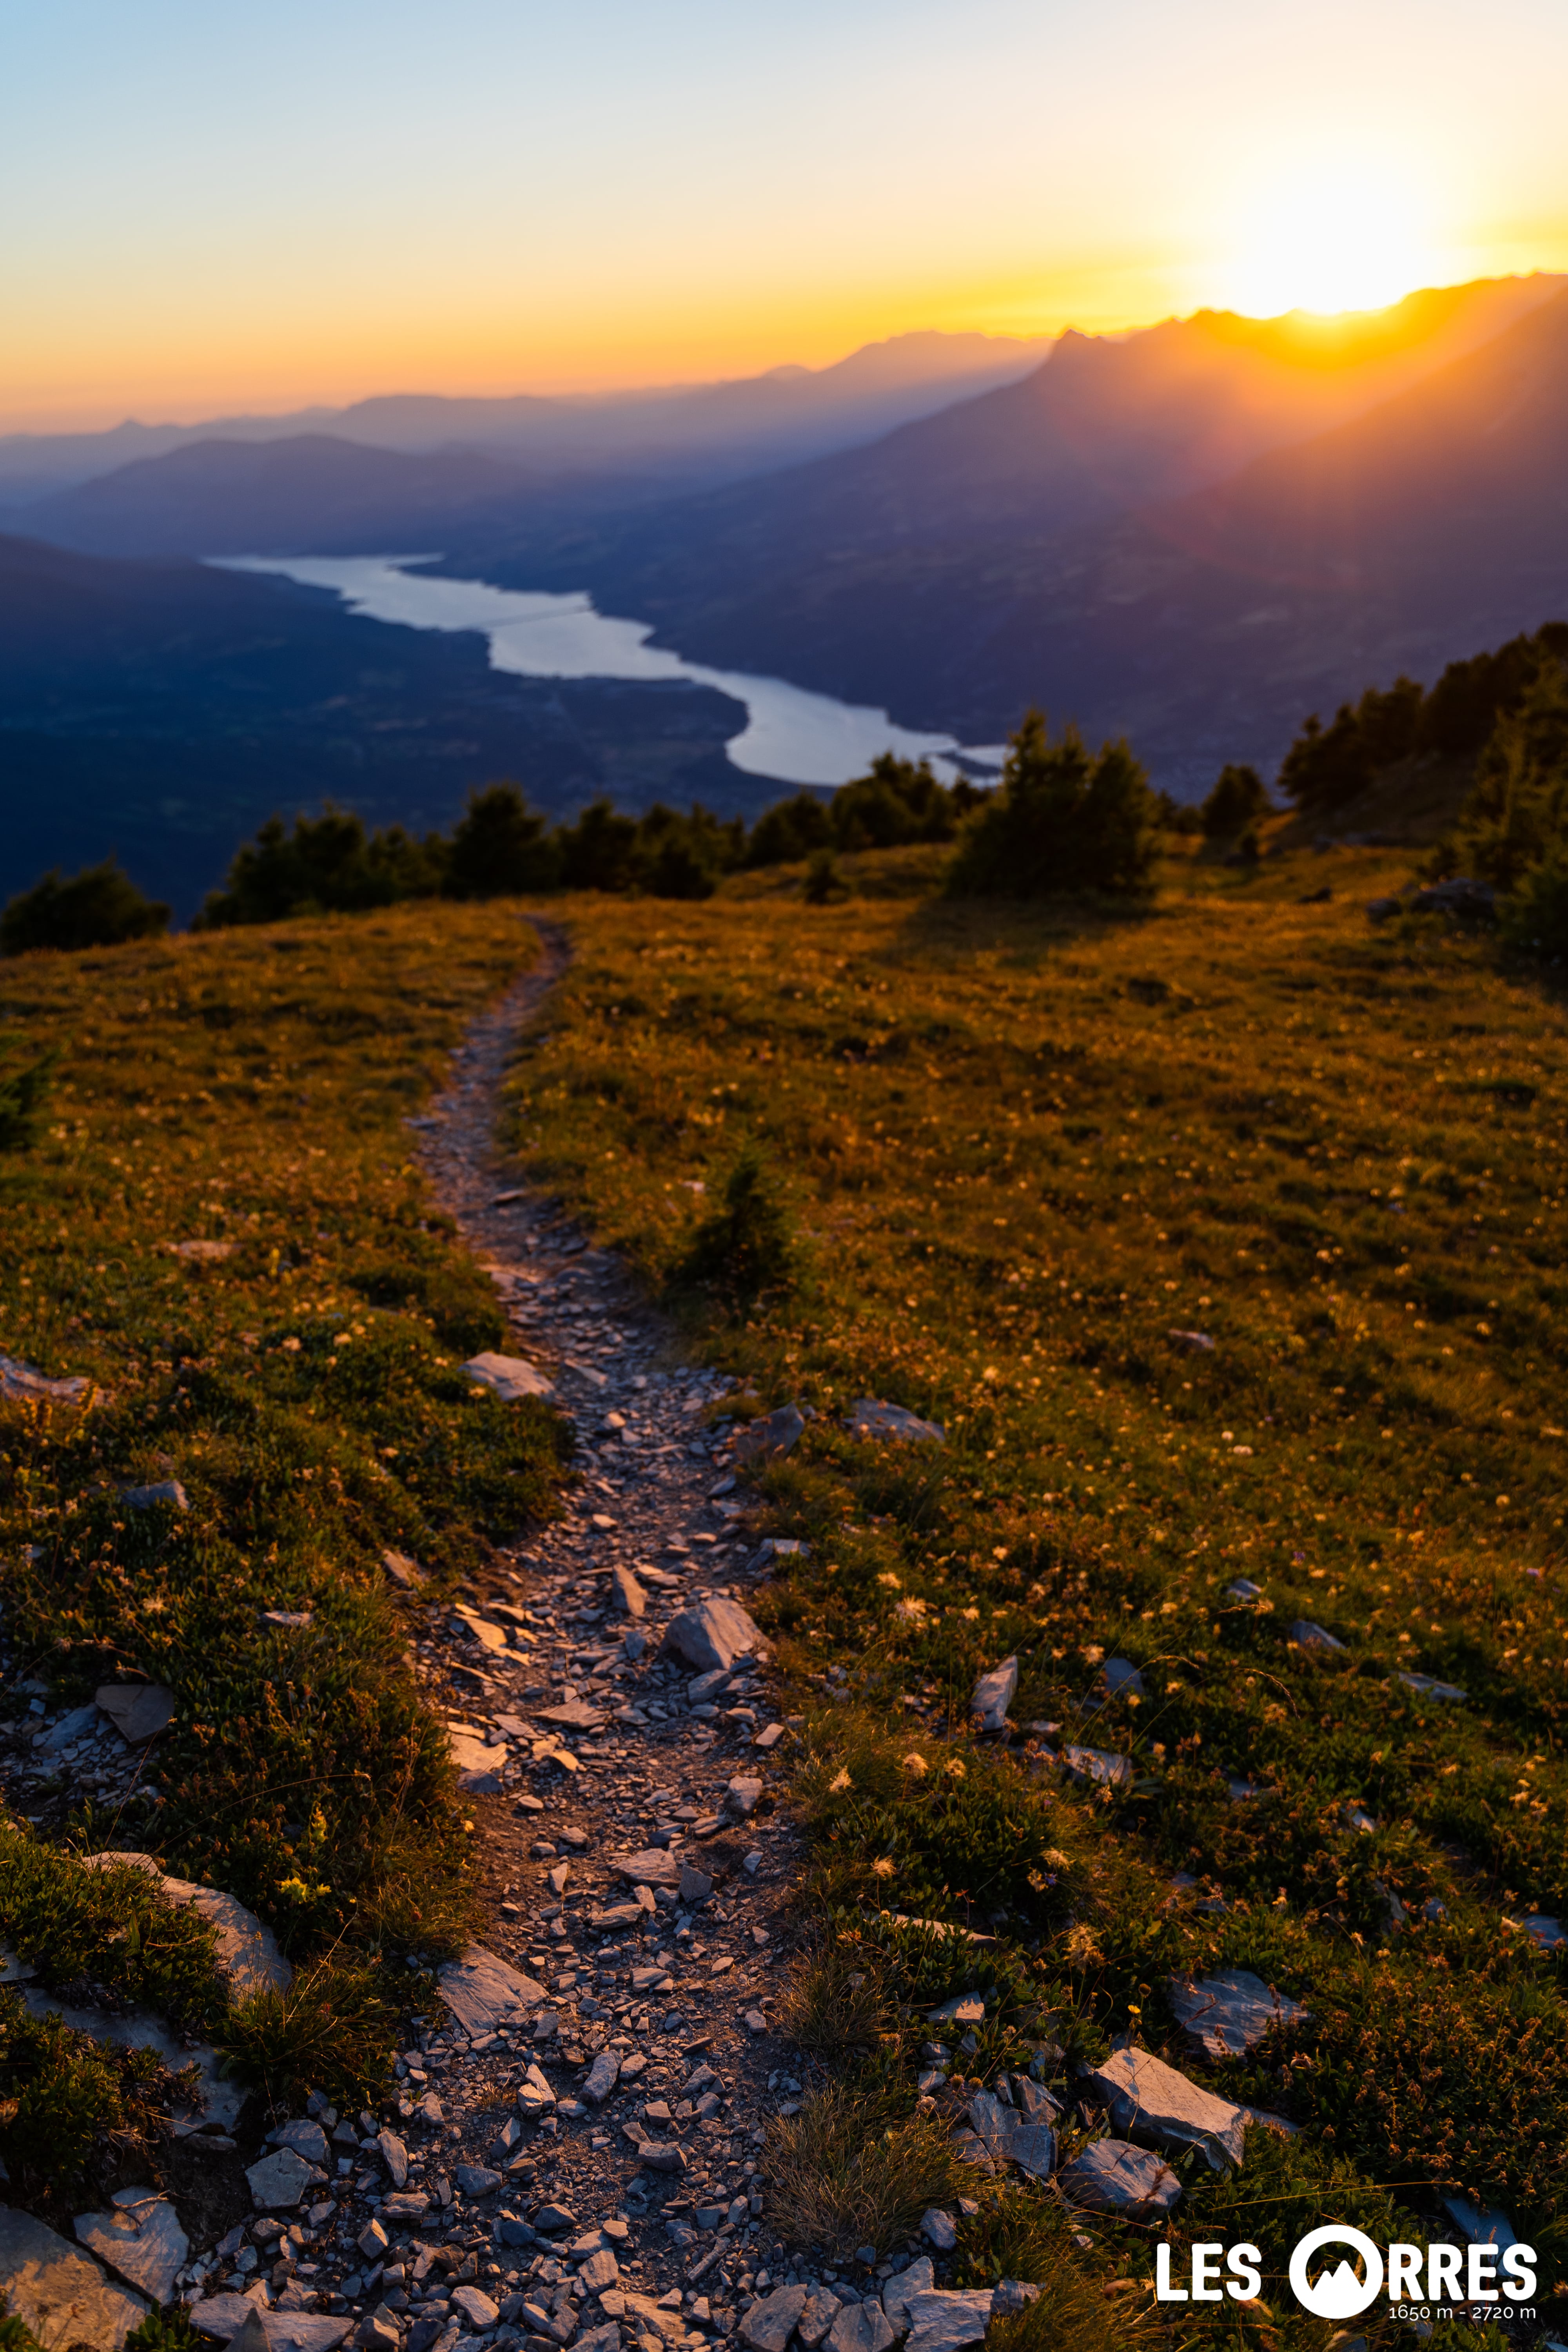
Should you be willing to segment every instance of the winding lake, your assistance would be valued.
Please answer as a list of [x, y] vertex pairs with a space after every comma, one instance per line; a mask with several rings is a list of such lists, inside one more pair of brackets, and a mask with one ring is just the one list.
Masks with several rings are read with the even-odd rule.
[[874, 756], [889, 750], [909, 760], [927, 757], [948, 782], [972, 762], [979, 780], [1000, 764], [1005, 746], [962, 748], [952, 736], [911, 730], [894, 724], [884, 710], [846, 704], [770, 677], [711, 669], [650, 645], [650, 626], [599, 614], [588, 595], [509, 591], [479, 582], [441, 577], [414, 567], [432, 558], [366, 556], [353, 558], [221, 558], [223, 568], [273, 573], [336, 592], [354, 614], [383, 622], [449, 632], [478, 631], [487, 637], [494, 668], [536, 677], [647, 681], [684, 680], [718, 689], [744, 707], [747, 721], [725, 746], [730, 761], [743, 772], [802, 784], [834, 787], [866, 771]]

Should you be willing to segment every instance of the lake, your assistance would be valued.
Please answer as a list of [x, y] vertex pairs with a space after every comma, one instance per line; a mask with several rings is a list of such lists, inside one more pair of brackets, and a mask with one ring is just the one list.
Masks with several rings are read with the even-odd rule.
[[831, 788], [866, 772], [873, 757], [889, 750], [908, 760], [926, 758], [949, 783], [966, 769], [983, 782], [1001, 764], [1005, 746], [961, 747], [952, 736], [900, 728], [882, 709], [849, 705], [776, 679], [709, 668], [651, 645], [649, 625], [600, 614], [589, 596], [503, 590], [480, 582], [441, 577], [417, 567], [434, 558], [387, 555], [348, 558], [225, 558], [221, 567], [275, 574], [336, 592], [354, 614], [390, 624], [444, 631], [477, 631], [486, 635], [494, 668], [535, 677], [682, 680], [718, 689], [744, 707], [747, 721], [725, 745], [731, 762], [744, 773]]

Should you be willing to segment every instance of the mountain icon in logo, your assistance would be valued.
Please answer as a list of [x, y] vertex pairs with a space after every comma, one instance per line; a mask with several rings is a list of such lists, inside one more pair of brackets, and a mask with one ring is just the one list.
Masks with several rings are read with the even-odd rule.
[[[1310, 2232], [1293, 2250], [1289, 2269], [1289, 2283], [1299, 2303], [1310, 2314], [1327, 2320], [1353, 2317], [1367, 2308], [1383, 2288], [1384, 2258], [1373, 2242], [1354, 2228], [1328, 2225]], [[1361, 2257], [1365, 2268], [1365, 2279], [1360, 2278], [1347, 2258], [1309, 2281], [1308, 2262], [1318, 2250], [1330, 2245], [1345, 2245]]]

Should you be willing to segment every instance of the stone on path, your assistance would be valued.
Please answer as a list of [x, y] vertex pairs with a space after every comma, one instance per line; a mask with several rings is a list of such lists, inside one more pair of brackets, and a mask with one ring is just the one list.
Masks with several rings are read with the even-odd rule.
[[174, 1716], [174, 1695], [163, 1685], [144, 1684], [104, 1685], [96, 1691], [95, 1703], [129, 1744], [138, 1745], [165, 1729]]
[[734, 1601], [716, 1595], [678, 1613], [666, 1627], [661, 1650], [672, 1650], [697, 1670], [729, 1670], [740, 1656], [759, 1654], [766, 1648], [763, 1634], [746, 1611]]
[[158, 2306], [164, 2305], [173, 2294], [176, 2276], [189, 2256], [189, 2242], [171, 2201], [152, 2188], [129, 2188], [113, 2192], [111, 2211], [77, 2215], [73, 2225], [79, 2242]]
[[629, 1855], [612, 1859], [608, 1865], [611, 1873], [636, 1885], [678, 1887], [682, 1866], [678, 1856], [667, 1849], [655, 1847]]
[[606, 2247], [595, 2251], [582, 2263], [578, 2273], [578, 2278], [585, 2293], [591, 2296], [596, 2296], [614, 2287], [619, 2277], [619, 2266], [614, 2252]]
[[705, 1902], [712, 1893], [713, 1880], [708, 1874], [695, 1868], [682, 1861], [679, 1867], [678, 1889], [681, 1901], [689, 1906], [693, 1906]]
[[737, 1431], [732, 1442], [732, 1455], [738, 1463], [778, 1459], [790, 1452], [805, 1428], [805, 1418], [794, 1403], [785, 1403], [766, 1415], [756, 1418]]
[[617, 1565], [612, 1569], [610, 1582], [611, 1605], [617, 1611], [634, 1620], [640, 1620], [646, 1612], [647, 1596], [634, 1571], [625, 1566]]
[[1173, 1975], [1168, 1987], [1172, 2007], [1184, 2032], [1213, 2060], [1246, 2053], [1274, 2027], [1304, 2021], [1309, 2012], [1295, 2001], [1275, 1991], [1253, 1972], [1234, 1969], [1199, 1979]]
[[614, 2089], [619, 2074], [619, 2059], [616, 2053], [606, 2050], [598, 2053], [582, 2086], [581, 2095], [591, 2105], [601, 2106]]
[[240, 1998], [262, 1990], [287, 1990], [293, 1981], [292, 1965], [279, 1953], [271, 1930], [236, 1898], [218, 1890], [165, 1875], [158, 1858], [142, 1853], [104, 1851], [84, 1858], [87, 1867], [104, 1869], [128, 1864], [159, 1878], [162, 1895], [174, 1906], [194, 1907], [215, 1930], [216, 1963]]
[[810, 2352], [816, 2352], [828, 2333], [841, 2306], [840, 2299], [826, 2287], [815, 2285], [809, 2289], [806, 2302], [796, 2323], [795, 2332], [798, 2341]]
[[259, 2211], [293, 2210], [298, 2207], [306, 2189], [323, 2179], [323, 2172], [290, 2148], [279, 2148], [247, 2168], [247, 2179], [250, 2188], [255, 2210]]
[[473, 2330], [488, 2330], [496, 2325], [500, 2317], [499, 2306], [476, 2285], [463, 2284], [453, 2288], [450, 2301], [462, 2314]]
[[1237, 2166], [1242, 2162], [1247, 2116], [1245, 2110], [1206, 2091], [1143, 2050], [1130, 2048], [1118, 2051], [1086, 2077], [1086, 2084], [1106, 2105], [1114, 2131], [1124, 2138], [1135, 2133], [1172, 2151], [1199, 2147], [1214, 2171], [1224, 2170], [1226, 2159]]
[[482, 1648], [492, 1654], [499, 1655], [509, 1651], [510, 1645], [506, 1630], [471, 1609], [462, 1605], [456, 1605], [453, 1613], [468, 1634], [478, 1641]]
[[731, 1779], [729, 1782], [721, 1808], [722, 1816], [731, 1822], [749, 1818], [755, 1810], [763, 1791], [763, 1782], [758, 1778], [742, 1775]]
[[1342, 1652], [1346, 1646], [1337, 1637], [1311, 1621], [1299, 1620], [1293, 1622], [1289, 1630], [1289, 1641], [1304, 1649], [1326, 1652]]
[[458, 1960], [447, 1962], [438, 1973], [438, 1986], [443, 2000], [471, 2034], [487, 2032], [529, 2015], [546, 2000], [545, 1987], [522, 1975], [504, 1960], [482, 1948], [470, 1945]]
[[638, 2144], [638, 2159], [641, 2166], [648, 2170], [670, 2173], [683, 2172], [687, 2166], [683, 2150], [677, 2144], [648, 2141]]
[[978, 1679], [972, 1693], [971, 1712], [980, 1718], [981, 1729], [998, 1734], [1006, 1728], [1006, 1711], [1016, 1694], [1018, 1677], [1018, 1663], [1016, 1654]]
[[940, 2252], [951, 2251], [956, 2243], [956, 2223], [952, 2214], [942, 2209], [931, 2208], [922, 2216], [921, 2225], [922, 2234]]
[[605, 1727], [606, 1717], [602, 1710], [584, 1700], [571, 1700], [556, 1707], [535, 1711], [538, 1720], [584, 1733], [596, 1733]]
[[1032, 2178], [1047, 2181], [1055, 2174], [1058, 2152], [1057, 2135], [1049, 2125], [1042, 2123], [1026, 2123], [1015, 2130], [1007, 2145], [1007, 2158]]
[[389, 2127], [384, 2127], [377, 2134], [377, 2143], [395, 2190], [401, 2191], [405, 2186], [408, 2170], [408, 2156], [406, 2145], [401, 2137]]
[[865, 1398], [855, 1401], [844, 1419], [852, 1434], [868, 1440], [903, 1443], [930, 1442], [945, 1445], [945, 1431], [942, 1425], [924, 1420], [906, 1409], [885, 1401]]
[[780, 2287], [753, 2304], [742, 2321], [740, 2332], [744, 2342], [755, 2352], [783, 2352], [805, 2306], [809, 2290], [804, 2284]]
[[1157, 2155], [1121, 2140], [1109, 2138], [1090, 2143], [1057, 2178], [1068, 2204], [1138, 2221], [1158, 2221], [1173, 2210], [1182, 2193], [1178, 2178]]
[[326, 2134], [321, 2124], [312, 2120], [295, 2120], [277, 2128], [269, 2137], [272, 2145], [289, 2147], [312, 2164], [326, 2165], [331, 2152]]
[[472, 1380], [494, 1391], [503, 1402], [516, 1402], [531, 1395], [547, 1396], [553, 1394], [552, 1383], [529, 1360], [486, 1351], [465, 1362], [460, 1369]]
[[983, 2342], [991, 2318], [994, 2291], [990, 2289], [958, 2291], [931, 2288], [915, 2296], [909, 2305], [910, 2330], [905, 2352], [960, 2352], [960, 2347]]
[[501, 2185], [500, 2172], [487, 2167], [458, 2162], [453, 2168], [453, 2178], [461, 2192], [468, 2198], [480, 2199], [490, 2194]]
[[627, 2291], [622, 2299], [626, 2316], [631, 2321], [635, 2331], [640, 2336], [654, 2335], [668, 2344], [681, 2344], [686, 2337], [686, 2321], [679, 2311], [668, 2309], [653, 2298]]
[[633, 1903], [612, 1906], [588, 1913], [588, 1925], [595, 1933], [615, 1932], [641, 1924], [646, 1916], [639, 1905]]

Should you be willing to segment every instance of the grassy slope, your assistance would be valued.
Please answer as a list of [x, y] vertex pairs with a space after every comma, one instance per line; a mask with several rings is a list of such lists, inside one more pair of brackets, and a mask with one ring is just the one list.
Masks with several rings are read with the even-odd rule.
[[[193, 1949], [189, 1914], [156, 1966], [144, 1937], [125, 1935], [126, 1898], [79, 1903], [77, 1934], [58, 1934], [62, 1895], [24, 1829], [0, 1823], [0, 1928], [58, 1984], [87, 1977], [211, 2028], [267, 2079], [378, 2066], [383, 2050], [375, 1965], [452, 1948], [468, 1916], [464, 1843], [442, 1732], [417, 1701], [379, 1558], [389, 1545], [450, 1576], [477, 1559], [490, 1538], [548, 1509], [566, 1441], [545, 1408], [506, 1409], [459, 1374], [460, 1359], [503, 1334], [492, 1294], [429, 1211], [402, 1119], [420, 1104], [468, 1018], [529, 961], [534, 943], [512, 909], [489, 908], [319, 922], [0, 965], [0, 1066], [58, 1044], [64, 1057], [44, 1130], [30, 1152], [0, 1154], [0, 1349], [56, 1375], [88, 1373], [107, 1393], [91, 1412], [0, 1408], [0, 1575], [10, 1669], [74, 1703], [106, 1680], [143, 1675], [172, 1686], [178, 1712], [124, 1815], [78, 1818], [73, 1843], [150, 1847], [176, 1873], [228, 1889], [268, 1918], [312, 1990], [226, 2021]], [[23, 2098], [0, 2146], [23, 2189], [69, 2169], [110, 2109], [89, 2101], [85, 2137], [67, 2150], [48, 2122], [62, 2090], [9, 2004], [0, 2004], [0, 2092]], [[173, 1476], [189, 1490], [190, 1514], [127, 1511], [115, 1488]], [[167, 1250], [192, 1237], [233, 1244], [226, 1260], [192, 1265]], [[267, 1624], [264, 1610], [311, 1612], [301, 1629]]]
[[[1171, 1969], [1243, 1963], [1310, 2004], [1312, 2022], [1223, 2079], [1306, 2127], [1296, 2151], [1259, 2144], [1237, 2190], [1191, 2184], [1183, 2214], [1200, 2237], [1259, 2231], [1278, 2270], [1302, 2213], [1375, 2217], [1442, 2184], [1506, 2200], [1520, 2229], [1564, 2260], [1557, 2151], [1568, 2116], [1561, 1970], [1502, 1920], [1568, 1905], [1565, 1822], [1562, 1198], [1568, 1060], [1558, 1007], [1439, 928], [1370, 929], [1360, 902], [1405, 878], [1390, 857], [1353, 852], [1337, 861], [1335, 903], [1299, 906], [1321, 863], [1288, 860], [1253, 882], [1187, 866], [1151, 917], [1103, 923], [1046, 911], [900, 901], [898, 858], [869, 861], [881, 898], [816, 909], [755, 879], [703, 906], [567, 902], [579, 959], [514, 1085], [519, 1149], [655, 1277], [671, 1269], [743, 1134], [763, 1138], [789, 1191], [810, 1257], [803, 1286], [710, 1343], [771, 1402], [798, 1396], [822, 1416], [770, 1480], [779, 1531], [811, 1536], [816, 1550], [772, 1603], [799, 1675], [847, 1664], [858, 1704], [817, 1717], [805, 1790], [822, 1832], [823, 1895], [1003, 1926], [998, 1980], [1026, 1981], [1093, 2047], [1131, 2023], [1184, 2064], [1163, 1993]], [[987, 1765], [963, 1729], [973, 1674], [1016, 1650], [1022, 1676], [1012, 1716], [1133, 1757], [1131, 1794], [1060, 1793], [1050, 1772]], [[947, 1453], [884, 1454], [849, 1442], [832, 1416], [868, 1391], [945, 1422]], [[895, 2029], [923, 1964], [887, 1955], [890, 2063], [911, 2100], [916, 2042]], [[1148, 1696], [1093, 1710], [1103, 1654], [1136, 1661]], [[1346, 1648], [1321, 1663], [1287, 1639], [1298, 1617], [1325, 1624]], [[1435, 1705], [1395, 1681], [1406, 1669], [1465, 1685], [1467, 1704]], [[1178, 1869], [1226, 1908], [1168, 1899]], [[1256, 1610], [1226, 1596], [1242, 1573], [1267, 1590]], [[1213, 1353], [1182, 1351], [1171, 1328], [1211, 1334]], [[1005, 2032], [973, 2065], [1005, 2060]]]

